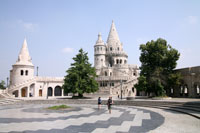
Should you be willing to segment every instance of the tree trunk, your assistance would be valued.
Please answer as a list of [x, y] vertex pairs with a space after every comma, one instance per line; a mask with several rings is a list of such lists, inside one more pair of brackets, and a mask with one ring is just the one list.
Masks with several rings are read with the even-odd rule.
[[78, 97], [82, 98], [83, 96], [84, 95], [79, 93], [78, 96]]

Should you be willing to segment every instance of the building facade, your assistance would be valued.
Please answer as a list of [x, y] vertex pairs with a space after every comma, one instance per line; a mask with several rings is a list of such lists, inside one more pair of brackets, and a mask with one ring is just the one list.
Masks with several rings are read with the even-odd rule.
[[137, 83], [137, 79], [139, 75], [137, 65], [129, 65], [128, 62], [128, 56], [123, 49], [123, 45], [120, 41], [114, 22], [112, 22], [112, 23], [109, 34], [107, 39], [107, 43], [103, 43], [105, 42], [103, 41], [100, 33], [98, 34], [98, 38], [95, 45], [94, 46], [94, 67], [96, 68], [96, 72], [98, 76], [96, 79], [99, 85], [99, 89], [98, 93], [101, 94], [107, 94], [115, 96], [121, 96], [125, 97], [130, 96], [135, 96], [136, 94], [136, 90], [133, 86]]
[[182, 77], [181, 85], [176, 87], [177, 88], [171, 88], [169, 92], [167, 92], [168, 94], [169, 95], [173, 97], [187, 97], [200, 98], [200, 66], [196, 66], [198, 67], [191, 67], [178, 69], [174, 70], [180, 73]]
[[14, 65], [12, 65], [12, 70], [10, 70], [10, 83], [8, 89], [8, 93], [12, 94], [16, 97], [46, 97], [44, 98], [51, 97], [64, 96], [64, 92], [62, 88], [63, 82], [64, 84], [63, 77], [44, 77], [34, 76], [34, 65], [32, 64], [32, 60], [29, 54], [27, 43], [25, 39], [21, 50], [19, 54], [18, 59]]

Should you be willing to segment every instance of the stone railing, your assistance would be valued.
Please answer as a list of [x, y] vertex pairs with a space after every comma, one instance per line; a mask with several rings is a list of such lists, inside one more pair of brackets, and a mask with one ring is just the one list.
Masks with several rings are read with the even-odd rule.
[[36, 77], [36, 81], [41, 82], [59, 82], [64, 83], [64, 77]]
[[122, 81], [127, 80], [130, 78], [127, 76], [118, 76], [120, 77], [112, 76], [102, 76], [95, 78], [97, 81], [106, 81], [119, 80], [124, 80]]
[[22, 82], [18, 84], [12, 85], [9, 87], [9, 91], [13, 89], [14, 88], [21, 86], [30, 82], [32, 82], [36, 80], [35, 76], [34, 78], [32, 78], [23, 82]]

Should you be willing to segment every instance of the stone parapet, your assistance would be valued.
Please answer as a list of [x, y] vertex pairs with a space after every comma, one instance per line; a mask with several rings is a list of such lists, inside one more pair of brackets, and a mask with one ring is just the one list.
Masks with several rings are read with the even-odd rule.
[[129, 79], [129, 77], [127, 76], [122, 76], [118, 77], [114, 76], [102, 76], [95, 78], [97, 81], [111, 81], [115, 80], [120, 81], [121, 80], [125, 81]]

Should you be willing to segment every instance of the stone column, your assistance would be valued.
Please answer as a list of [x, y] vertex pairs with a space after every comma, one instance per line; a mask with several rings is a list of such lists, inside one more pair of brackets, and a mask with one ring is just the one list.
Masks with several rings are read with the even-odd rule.
[[52, 97], [55, 97], [54, 91], [56, 89], [52, 87]]
[[21, 98], [21, 89], [19, 89], [18, 92], [18, 97]]
[[62, 96], [63, 98], [64, 94], [64, 89], [61, 89], [62, 91], [61, 97]]
[[27, 97], [30, 97], [30, 86], [28, 86], [27, 89]]

